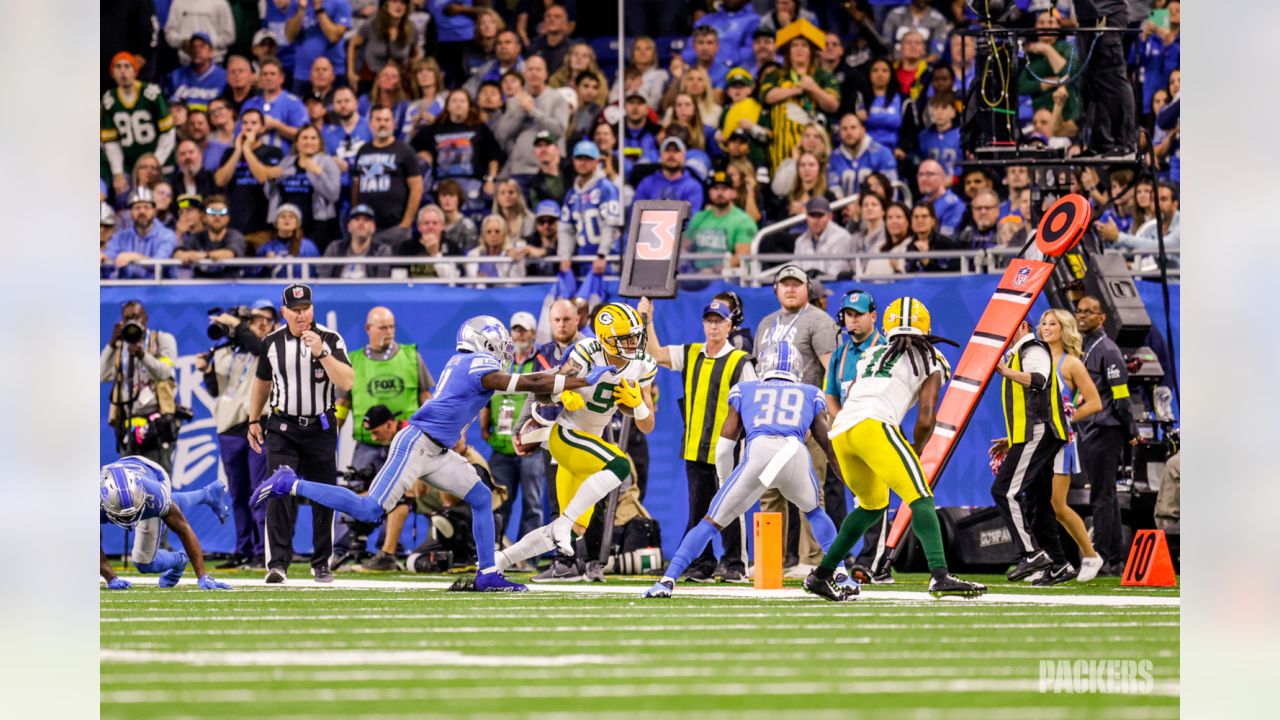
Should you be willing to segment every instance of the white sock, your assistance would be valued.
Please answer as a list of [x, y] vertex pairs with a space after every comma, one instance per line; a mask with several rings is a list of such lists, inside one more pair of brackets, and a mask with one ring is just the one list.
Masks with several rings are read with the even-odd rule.
[[538, 556], [553, 549], [554, 542], [548, 528], [544, 526], [536, 529], [527, 534], [511, 546], [497, 553], [496, 558], [498, 570], [504, 572], [513, 565], [529, 558]]
[[588, 477], [582, 484], [564, 510], [563, 515], [571, 520], [575, 520], [580, 517], [613, 490], [621, 485], [621, 480], [610, 470], [601, 470]]

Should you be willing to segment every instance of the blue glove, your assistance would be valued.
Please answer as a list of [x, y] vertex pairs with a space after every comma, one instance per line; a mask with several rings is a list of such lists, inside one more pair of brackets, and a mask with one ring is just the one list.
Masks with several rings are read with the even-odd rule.
[[217, 581], [207, 574], [200, 577], [198, 581], [198, 587], [203, 590], [228, 590], [233, 588], [229, 584]]
[[106, 587], [110, 590], [126, 590], [131, 587], [131, 583], [123, 578], [115, 577], [108, 582]]
[[600, 381], [603, 376], [614, 373], [618, 370], [611, 365], [607, 365], [593, 366], [587, 374], [586, 379], [589, 385], [594, 385]]

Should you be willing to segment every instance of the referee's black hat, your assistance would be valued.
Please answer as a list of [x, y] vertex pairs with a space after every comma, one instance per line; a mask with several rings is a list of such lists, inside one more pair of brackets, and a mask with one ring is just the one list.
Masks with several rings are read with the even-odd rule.
[[291, 310], [311, 305], [312, 303], [312, 290], [308, 285], [302, 284], [292, 284], [285, 289], [283, 295], [283, 305]]

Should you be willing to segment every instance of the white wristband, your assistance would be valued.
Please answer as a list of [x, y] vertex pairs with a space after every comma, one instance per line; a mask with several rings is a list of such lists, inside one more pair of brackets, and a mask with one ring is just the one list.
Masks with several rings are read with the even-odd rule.
[[554, 379], [552, 395], [557, 396], [563, 392], [566, 380], [566, 376], [564, 375], [557, 374]]
[[522, 375], [518, 374], [512, 374], [509, 378], [509, 382], [506, 389], [506, 392], [514, 392], [519, 381]]
[[640, 421], [647, 419], [652, 414], [647, 404], [643, 402], [634, 409], [633, 414], [635, 420]]

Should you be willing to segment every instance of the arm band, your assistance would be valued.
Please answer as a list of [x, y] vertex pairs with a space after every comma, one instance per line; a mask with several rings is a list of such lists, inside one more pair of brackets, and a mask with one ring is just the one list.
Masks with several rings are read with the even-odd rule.
[[505, 392], [512, 392], [516, 391], [516, 387], [522, 375], [518, 374], [513, 374], [509, 376], [509, 381]]
[[350, 409], [348, 406], [342, 405], [335, 405], [335, 417], [338, 419], [343, 420], [349, 415]]
[[641, 421], [647, 419], [651, 414], [649, 407], [642, 400], [641, 404], [636, 407], [633, 412], [634, 419], [637, 421]]
[[552, 392], [553, 396], [557, 396], [564, 391], [564, 388], [566, 380], [566, 376], [557, 374], [554, 381]]

